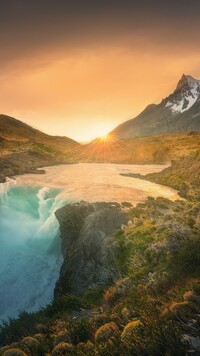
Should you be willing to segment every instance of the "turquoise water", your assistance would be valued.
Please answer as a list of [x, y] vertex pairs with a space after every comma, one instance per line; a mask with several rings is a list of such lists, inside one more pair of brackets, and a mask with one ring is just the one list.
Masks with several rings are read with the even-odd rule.
[[19, 186], [16, 185], [12, 182], [1, 185], [0, 198], [0, 319], [5, 319], [8, 317], [15, 317], [22, 311], [35, 311], [48, 303], [52, 300], [55, 283], [58, 278], [60, 268], [62, 261], [60, 246], [59, 231], [59, 225], [53, 213], [64, 203], [59, 198], [60, 189]]
[[59, 276], [59, 272], [62, 261], [60, 248], [59, 225], [54, 213], [57, 209], [68, 202], [83, 200], [90, 202], [101, 201], [117, 202], [128, 201], [134, 205], [145, 201], [148, 196], [156, 197], [161, 196], [174, 200], [179, 198], [177, 192], [170, 188], [142, 180], [122, 176], [121, 173], [139, 173], [143, 174], [160, 171], [166, 167], [145, 165], [143, 166], [107, 164], [77, 164], [75, 165], [65, 165], [45, 168], [47, 174], [41, 175], [29, 174], [17, 177], [4, 184], [0, 184], [0, 319], [5, 319], [9, 316], [14, 318], [22, 311], [35, 311], [52, 300], [55, 284]]

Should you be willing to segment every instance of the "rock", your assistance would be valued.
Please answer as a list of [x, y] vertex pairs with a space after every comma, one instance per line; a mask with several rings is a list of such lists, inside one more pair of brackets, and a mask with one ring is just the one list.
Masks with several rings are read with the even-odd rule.
[[120, 229], [120, 225], [128, 222], [127, 209], [123, 209], [118, 203], [89, 203], [82, 201], [83, 202], [67, 205], [62, 208], [57, 210], [55, 214], [60, 224], [62, 254], [65, 259], [61, 268], [60, 277], [56, 285], [55, 292], [55, 297], [67, 293], [81, 293], [89, 287], [94, 287], [98, 285], [105, 285], [112, 280], [116, 275], [116, 271], [114, 263], [113, 249], [115, 245], [113, 236], [116, 229]]

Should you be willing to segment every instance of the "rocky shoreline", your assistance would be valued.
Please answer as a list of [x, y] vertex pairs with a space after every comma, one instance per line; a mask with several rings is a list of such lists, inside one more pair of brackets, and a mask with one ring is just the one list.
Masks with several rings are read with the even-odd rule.
[[68, 158], [62, 157], [56, 156], [58, 157], [47, 156], [49, 155], [43, 156], [35, 153], [29, 152], [20, 152], [22, 153], [12, 154], [4, 157], [0, 157], [0, 183], [4, 183], [7, 177], [12, 177], [17, 175], [28, 174], [28, 173], [35, 174], [43, 174], [46, 172], [40, 168], [48, 166], [52, 166], [62, 164], [68, 164], [75, 163]]

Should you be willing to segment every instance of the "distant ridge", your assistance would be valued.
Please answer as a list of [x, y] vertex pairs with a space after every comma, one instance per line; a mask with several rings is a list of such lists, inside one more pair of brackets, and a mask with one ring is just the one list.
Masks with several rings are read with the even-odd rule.
[[138, 116], [123, 123], [114, 129], [111, 133], [117, 136], [121, 139], [129, 139], [134, 137], [167, 133], [173, 132], [177, 132], [200, 131], [200, 80], [194, 79], [192, 76], [183, 74], [176, 87], [175, 91], [166, 98], [162, 100], [160, 104], [152, 104], [147, 106], [144, 111], [139, 114]]
[[78, 153], [81, 145], [75, 141], [67, 137], [51, 136], [44, 133], [12, 117], [4, 115], [0, 115], [0, 182], [5, 182], [6, 178], [25, 173], [37, 173], [37, 168], [38, 168], [60, 164], [68, 164], [77, 162]]
[[50, 142], [58, 141], [68, 145], [79, 145], [77, 142], [70, 138], [63, 136], [52, 136], [44, 133], [36, 129], [21, 121], [9, 116], [2, 114], [0, 114], [0, 138], [11, 141], [19, 140], [30, 141], [37, 141], [41, 142], [41, 140], [44, 140]]

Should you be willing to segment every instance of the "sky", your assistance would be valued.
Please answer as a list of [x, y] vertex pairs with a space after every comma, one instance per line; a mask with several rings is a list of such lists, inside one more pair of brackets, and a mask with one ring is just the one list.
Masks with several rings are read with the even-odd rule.
[[12, 116], [29, 124], [49, 134], [67, 136], [82, 142], [104, 135], [121, 123], [136, 116], [150, 103], [158, 103], [173, 91], [183, 73], [188, 74], [200, 79], [200, 0], [159, 1], [155, 0], [33, 0], [0, 0], [0, 113]]

